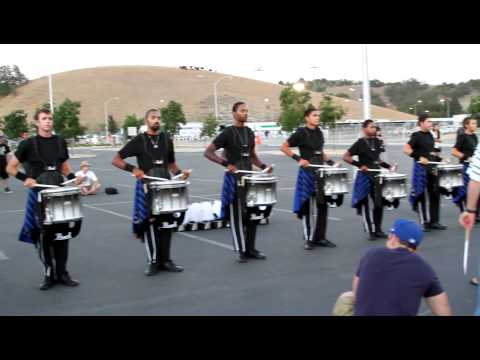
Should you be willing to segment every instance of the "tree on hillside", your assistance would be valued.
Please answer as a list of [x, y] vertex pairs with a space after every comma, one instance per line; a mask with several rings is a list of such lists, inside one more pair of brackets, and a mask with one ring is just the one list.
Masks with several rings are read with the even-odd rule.
[[3, 130], [5, 134], [8, 138], [19, 138], [23, 132], [28, 132], [27, 114], [22, 110], [15, 110], [9, 114], [4, 117], [3, 122]]
[[61, 136], [66, 139], [73, 139], [85, 133], [86, 128], [80, 125], [80, 121], [79, 117], [81, 105], [81, 102], [77, 101], [73, 101], [67, 98], [58, 106], [54, 110], [54, 127], [55, 133]]
[[186, 120], [185, 115], [183, 111], [182, 106], [180, 103], [174, 101], [170, 101], [166, 107], [160, 109], [161, 116], [161, 120], [163, 125], [163, 129], [168, 133], [173, 134], [177, 133], [180, 128], [180, 124], [186, 124]]
[[117, 123], [114, 119], [112, 115], [108, 115], [108, 128], [109, 134], [115, 134], [117, 133], [119, 129]]
[[325, 95], [319, 106], [320, 114], [320, 121], [325, 125], [327, 125], [332, 128], [336, 127], [336, 121], [341, 119], [346, 113], [345, 109], [341, 106], [335, 105], [331, 97]]
[[476, 116], [480, 115], [480, 96], [475, 96], [477, 97], [472, 97], [470, 100], [470, 104], [467, 111], [471, 114], [475, 116]]
[[138, 129], [139, 128], [144, 124], [144, 119], [140, 117], [136, 118], [138, 117], [134, 114], [129, 114], [131, 115], [127, 115], [123, 123], [124, 134], [128, 134], [128, 127], [134, 127]]
[[214, 114], [210, 114], [205, 118], [202, 129], [201, 136], [213, 137], [214, 136], [219, 125], [219, 121], [215, 118]]
[[11, 94], [16, 94], [16, 88], [25, 84], [28, 83], [28, 80], [24, 74], [22, 73], [17, 65], [10, 66], [0, 66], [0, 96], [5, 96]]
[[303, 116], [304, 112], [310, 104], [311, 97], [310, 93], [306, 91], [299, 92], [295, 91], [291, 85], [283, 89], [279, 97], [281, 106], [280, 123], [282, 129], [289, 132], [294, 130], [300, 126], [303, 122]]

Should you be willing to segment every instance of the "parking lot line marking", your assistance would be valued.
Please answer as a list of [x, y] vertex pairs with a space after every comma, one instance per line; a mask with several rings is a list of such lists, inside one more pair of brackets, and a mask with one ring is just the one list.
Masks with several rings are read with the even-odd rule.
[[2, 250], [1, 252], [0, 250], [0, 261], [9, 260], [9, 259]]
[[89, 205], [94, 206], [100, 206], [111, 205], [115, 205], [130, 204], [134, 202], [132, 201], [126, 201], [122, 202], [114, 202], [98, 203], [89, 204]]
[[7, 210], [3, 211], [0, 211], [0, 215], [2, 214], [17, 213], [21, 213], [25, 211], [26, 210]]
[[[231, 250], [234, 250], [231, 246], [202, 237], [194, 235], [183, 233], [185, 232], [177, 232], [177, 234], [187, 237], [195, 239], [209, 244], [224, 248]], [[95, 206], [89, 205], [84, 205], [85, 207], [112, 215], [127, 219], [131, 221], [131, 217], [112, 211], [103, 209]]]
[[[292, 210], [288, 210], [274, 207], [273, 208], [272, 210], [275, 211], [286, 213], [292, 214], [292, 215], [294, 214]], [[329, 220], [336, 221], [342, 221], [342, 219], [341, 218], [333, 217], [328, 217]]]

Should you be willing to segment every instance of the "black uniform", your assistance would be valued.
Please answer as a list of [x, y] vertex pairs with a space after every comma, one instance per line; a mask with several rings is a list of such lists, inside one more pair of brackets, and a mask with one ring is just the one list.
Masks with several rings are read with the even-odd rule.
[[6, 156], [9, 152], [10, 154], [10, 149], [8, 145], [6, 144], [1, 144], [0, 142], [0, 179], [4, 179], [5, 181], [9, 177], [7, 172], [6, 171], [6, 167], [7, 165]]
[[[122, 159], [133, 157], [137, 158], [138, 167], [150, 176], [159, 177], [169, 179], [171, 178], [167, 165], [175, 163], [175, 158], [173, 142], [164, 132], [157, 135], [150, 135], [143, 133], [134, 138], [119, 151], [119, 154]], [[171, 241], [173, 228], [177, 227], [183, 220], [184, 212], [180, 217], [176, 218], [173, 214], [168, 214], [156, 216], [150, 215], [144, 227], [143, 238], [145, 245], [149, 264], [155, 264], [164, 265], [171, 260], [170, 257]], [[145, 184], [150, 181], [144, 180]]]
[[[316, 243], [326, 239], [328, 211], [328, 205], [326, 201], [321, 202], [319, 196], [315, 193], [311, 196], [310, 201], [305, 201], [298, 215], [302, 218], [304, 230], [304, 237], [305, 241]], [[287, 139], [289, 147], [299, 147], [300, 157], [308, 161], [313, 165], [324, 165], [324, 138], [322, 130], [318, 127], [313, 130], [307, 127], [301, 127]], [[316, 225], [313, 209], [315, 202], [317, 207]], [[307, 168], [306, 171], [315, 172], [314, 168]], [[315, 229], [312, 233], [312, 228]]]
[[[242, 174], [236, 174], [236, 189], [233, 203], [225, 210], [225, 218], [229, 220], [233, 240], [234, 250], [246, 255], [253, 255], [256, 251], [255, 245], [257, 226], [261, 220], [268, 217], [271, 211], [272, 207], [268, 205], [264, 208], [246, 206], [246, 194], [245, 189], [241, 182]], [[213, 143], [217, 149], [224, 149], [223, 155], [226, 159], [228, 164], [235, 165], [238, 170], [252, 171], [252, 157], [254, 153], [255, 145], [255, 136], [252, 130], [247, 127], [243, 127], [229, 126], [224, 130], [214, 139]]]
[[[368, 138], [364, 137], [357, 140], [348, 150], [351, 156], [358, 156], [358, 161], [356, 164], [359, 168], [362, 166], [366, 166], [370, 169], [390, 168], [390, 165], [380, 160], [381, 153], [386, 151], [382, 140], [377, 138]], [[382, 225], [384, 200], [378, 195], [377, 191], [379, 190], [378, 186], [371, 186], [370, 197], [373, 202], [373, 227], [370, 214], [370, 201], [368, 196], [363, 199], [360, 204], [364, 222], [365, 231], [371, 234], [377, 232], [382, 232], [381, 225]], [[373, 184], [375, 184], [375, 180], [373, 178], [376, 173], [369, 173], [368, 176], [371, 176]]]
[[[419, 199], [419, 204], [422, 206], [419, 212], [420, 222], [422, 225], [438, 223], [440, 212], [440, 192], [438, 186], [438, 179], [433, 170], [433, 166], [426, 166], [427, 174], [427, 189], [429, 206], [429, 211], [427, 215], [427, 197], [424, 192]], [[429, 132], [417, 131], [412, 134], [408, 143], [414, 152], [410, 155], [417, 161], [422, 157], [426, 158], [430, 161], [437, 162], [441, 161], [441, 158], [437, 156], [437, 152], [435, 148], [435, 143], [433, 135]]]
[[[16, 158], [23, 164], [27, 176], [36, 180], [38, 184], [59, 185], [65, 180], [61, 172], [62, 164], [69, 159], [68, 149], [65, 140], [55, 135], [49, 138], [45, 138], [38, 135], [21, 142], [15, 154]], [[59, 278], [68, 273], [67, 266], [69, 243], [69, 239], [75, 237], [80, 232], [81, 224], [81, 220], [72, 223], [47, 225], [39, 224], [40, 228], [40, 233], [35, 245], [39, 253], [39, 256], [45, 268], [45, 276], [52, 279]], [[40, 214], [39, 219], [43, 220]]]

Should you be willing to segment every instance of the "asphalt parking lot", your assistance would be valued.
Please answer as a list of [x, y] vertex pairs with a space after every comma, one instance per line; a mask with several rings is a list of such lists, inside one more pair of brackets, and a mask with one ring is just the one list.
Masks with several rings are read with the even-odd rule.
[[[84, 222], [80, 236], [71, 241], [69, 269], [73, 277], [82, 283], [78, 288], [57, 287], [45, 293], [37, 289], [42, 279], [42, 267], [33, 246], [17, 241], [23, 220], [26, 191], [18, 180], [11, 180], [13, 194], [0, 193], [0, 315], [330, 315], [337, 296], [351, 287], [352, 277], [361, 256], [369, 247], [383, 245], [383, 241], [371, 242], [367, 241], [361, 225], [361, 219], [350, 206], [350, 195], [346, 198], [343, 206], [329, 211], [328, 238], [337, 244], [337, 248], [317, 248], [312, 251], [304, 251], [301, 224], [292, 213], [293, 194], [297, 168], [293, 161], [270, 151], [275, 149], [260, 148], [260, 157], [264, 162], [276, 164], [275, 173], [279, 180], [278, 200], [268, 224], [260, 226], [257, 239], [258, 248], [268, 255], [267, 261], [251, 261], [245, 264], [235, 263], [229, 229], [222, 229], [175, 233], [172, 248], [173, 260], [186, 268], [182, 274], [160, 273], [153, 277], [146, 277], [143, 273], [146, 263], [145, 245], [132, 237], [130, 218], [132, 207], [134, 178], [110, 165], [114, 152], [110, 150], [87, 151], [95, 157], [88, 159], [104, 186], [115, 186], [121, 194], [110, 196], [103, 193], [83, 199]], [[473, 241], [470, 248], [470, 275], [463, 276], [462, 265], [464, 232], [457, 222], [458, 210], [451, 201], [442, 199], [441, 222], [450, 227], [445, 231], [428, 233], [419, 252], [434, 268], [447, 292], [455, 315], [472, 315], [475, 307], [476, 289], [467, 282], [478, 268], [479, 241]], [[177, 161], [181, 168], [193, 168], [190, 191], [192, 202], [220, 199], [223, 169], [204, 159], [200, 152], [177, 152]], [[397, 217], [417, 220], [405, 198], [397, 210], [384, 212], [384, 232]], [[399, 172], [410, 174], [411, 160], [402, 154], [400, 146], [390, 146], [386, 160], [399, 163]], [[70, 160], [76, 170], [82, 158]], [[427, 308], [422, 304], [420, 315], [429, 315]], [[479, 235], [477, 227], [472, 234], [472, 240], [477, 240]]]

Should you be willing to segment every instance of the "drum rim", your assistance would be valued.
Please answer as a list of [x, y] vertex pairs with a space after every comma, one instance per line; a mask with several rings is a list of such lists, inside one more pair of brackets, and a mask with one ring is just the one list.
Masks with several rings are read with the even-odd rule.
[[41, 190], [39, 193], [42, 195], [48, 194], [49, 195], [65, 195], [65, 193], [80, 194], [80, 188], [74, 187], [61, 187], [57, 188], [54, 188]]

